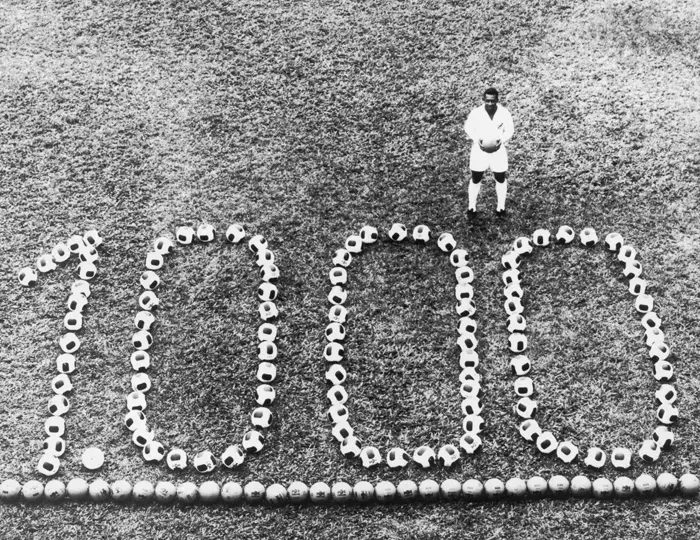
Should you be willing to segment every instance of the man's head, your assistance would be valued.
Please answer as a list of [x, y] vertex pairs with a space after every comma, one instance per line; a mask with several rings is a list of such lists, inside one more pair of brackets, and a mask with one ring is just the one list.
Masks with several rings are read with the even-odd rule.
[[497, 107], [498, 99], [498, 92], [494, 87], [489, 87], [484, 91], [483, 98], [484, 103], [486, 110], [490, 113], [495, 112]]

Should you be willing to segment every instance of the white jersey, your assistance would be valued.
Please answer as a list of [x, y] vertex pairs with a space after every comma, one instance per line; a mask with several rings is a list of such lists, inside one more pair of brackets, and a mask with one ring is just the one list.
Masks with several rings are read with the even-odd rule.
[[[514, 131], [512, 116], [504, 106], [498, 104], [492, 120], [483, 105], [472, 110], [464, 124], [464, 128], [469, 138], [473, 140], [470, 156], [470, 169], [474, 171], [484, 171], [490, 168], [494, 172], [505, 172], [508, 168], [508, 162], [505, 144], [512, 138]], [[479, 140], [498, 139], [502, 142], [500, 148], [492, 153], [486, 153], [479, 147]]]

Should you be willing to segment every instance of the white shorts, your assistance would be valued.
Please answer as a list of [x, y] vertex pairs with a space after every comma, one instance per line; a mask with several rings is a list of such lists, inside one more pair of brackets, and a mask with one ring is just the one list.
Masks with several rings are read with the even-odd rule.
[[474, 143], [471, 150], [469, 167], [471, 171], [483, 172], [489, 169], [493, 172], [504, 172], [508, 170], [508, 160], [505, 146], [503, 144], [496, 152], [490, 153], [486, 153], [479, 147], [477, 143]]

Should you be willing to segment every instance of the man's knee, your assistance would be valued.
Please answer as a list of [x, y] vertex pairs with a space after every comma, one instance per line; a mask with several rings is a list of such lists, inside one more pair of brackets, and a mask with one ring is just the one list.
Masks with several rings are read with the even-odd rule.
[[471, 173], [471, 179], [474, 184], [479, 184], [482, 180], [484, 175], [484, 171], [476, 171], [472, 170]]
[[506, 181], [506, 173], [505, 171], [503, 172], [495, 172], [494, 175], [495, 182], [502, 183]]

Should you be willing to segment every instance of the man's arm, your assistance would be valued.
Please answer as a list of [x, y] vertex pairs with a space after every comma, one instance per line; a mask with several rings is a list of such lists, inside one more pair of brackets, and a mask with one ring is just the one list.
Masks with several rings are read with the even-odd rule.
[[477, 121], [475, 117], [474, 111], [471, 111], [466, 120], [464, 125], [464, 129], [467, 135], [471, 140], [476, 141], [478, 140], [478, 130]]
[[503, 130], [502, 143], [506, 143], [513, 137], [514, 133], [514, 125], [512, 117], [509, 111], [508, 112], [506, 108], [504, 116], [504, 123]]

